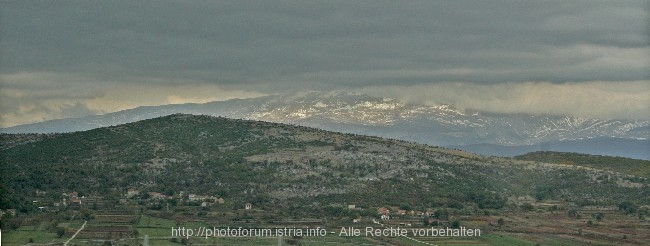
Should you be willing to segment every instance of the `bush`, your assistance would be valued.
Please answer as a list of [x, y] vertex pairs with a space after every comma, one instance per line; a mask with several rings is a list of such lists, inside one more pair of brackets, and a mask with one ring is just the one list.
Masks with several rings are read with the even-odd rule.
[[460, 228], [460, 221], [456, 220], [454, 220], [451, 225], [452, 228]]
[[56, 229], [56, 233], [58, 238], [62, 238], [65, 234], [65, 229], [61, 227], [57, 227]]

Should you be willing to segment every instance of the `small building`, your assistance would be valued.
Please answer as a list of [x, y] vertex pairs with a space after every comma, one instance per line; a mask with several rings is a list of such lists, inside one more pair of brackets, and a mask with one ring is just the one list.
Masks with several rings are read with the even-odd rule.
[[252, 204], [250, 203], [246, 203], [245, 205], [245, 209], [248, 210], [252, 209]]
[[71, 205], [80, 205], [82, 204], [82, 200], [79, 198], [72, 198], [70, 202], [71, 202]]
[[205, 201], [201, 203], [201, 207], [207, 207], [208, 206], [208, 202], [205, 202]]
[[131, 198], [139, 195], [139, 190], [135, 188], [129, 188], [127, 191], [127, 198]]
[[353, 223], [357, 223], [361, 222], [361, 218], [357, 218], [359, 219], [353, 219]]
[[379, 215], [388, 215], [390, 213], [388, 209], [386, 207], [382, 207], [377, 209]]
[[226, 201], [224, 199], [220, 197], [221, 198], [219, 198], [215, 201], [220, 204], [222, 204]]
[[348, 207], [348, 209], [355, 209], [356, 208], [355, 204], [349, 204]]
[[188, 197], [189, 200], [192, 201], [202, 201], [206, 199], [207, 199], [207, 197], [195, 194], [189, 194]]
[[16, 214], [16, 209], [6, 209], [6, 213], [12, 216], [15, 216]]
[[149, 193], [149, 198], [152, 199], [158, 199], [163, 200], [167, 198], [167, 196], [161, 193], [157, 192], [149, 192], [148, 195]]
[[384, 220], [390, 220], [390, 216], [386, 214], [382, 214], [384, 215], [381, 215], [381, 219]]

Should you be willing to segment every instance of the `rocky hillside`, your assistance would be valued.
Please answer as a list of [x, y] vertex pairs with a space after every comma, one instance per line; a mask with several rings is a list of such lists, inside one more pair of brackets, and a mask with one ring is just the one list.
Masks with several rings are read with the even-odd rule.
[[[354, 203], [360, 206], [397, 205], [405, 204], [420, 208], [443, 206], [457, 207], [500, 208], [507, 204], [509, 198], [524, 196], [566, 201], [582, 205], [596, 204], [610, 205], [625, 201], [641, 204], [650, 204], [650, 181], [645, 177], [598, 166], [580, 166], [569, 163], [556, 164], [481, 156], [465, 152], [402, 141], [357, 135], [339, 133], [292, 125], [206, 116], [176, 114], [127, 124], [71, 133], [43, 135], [19, 134], [1, 134], [0, 196], [2, 209], [18, 207], [25, 211], [32, 209], [29, 195], [37, 191], [46, 191], [54, 196], [63, 191], [77, 191], [84, 194], [120, 199], [129, 187], [149, 191], [191, 192], [201, 194], [211, 194], [235, 200], [254, 201], [256, 206], [273, 208], [282, 204], [303, 208], [335, 203]], [[640, 162], [647, 167], [649, 162]]]

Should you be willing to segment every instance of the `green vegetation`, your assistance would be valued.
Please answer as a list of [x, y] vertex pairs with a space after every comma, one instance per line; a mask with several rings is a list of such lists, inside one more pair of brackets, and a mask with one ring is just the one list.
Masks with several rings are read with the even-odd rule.
[[530, 246], [534, 246], [536, 243], [522, 239], [504, 235], [493, 234], [489, 234], [484, 237], [488, 240], [488, 241], [490, 245], [513, 246], [524, 246], [528, 245]]
[[650, 179], [650, 161], [633, 159], [621, 157], [616, 157], [584, 154], [561, 152], [538, 151], [540, 152], [532, 152], [520, 156], [516, 156], [515, 159], [522, 160], [535, 161], [583, 166], [605, 170], [614, 171]]
[[54, 233], [39, 229], [32, 226], [23, 226], [15, 230], [10, 233], [6, 233], [6, 231], [3, 231], [2, 236], [2, 240], [3, 244], [12, 245], [10, 244], [20, 245], [24, 245], [28, 243], [31, 239], [33, 243], [42, 244], [48, 243], [61, 242], [66, 241], [60, 238]]
[[[510, 212], [528, 215], [543, 213], [573, 222], [585, 216], [580, 224], [594, 230], [615, 222], [614, 218], [645, 220], [650, 202], [650, 182], [646, 177], [647, 162], [625, 159], [561, 154], [517, 157], [522, 160], [478, 156], [469, 153], [400, 141], [331, 132], [296, 126], [204, 116], [173, 115], [145, 121], [75, 133], [40, 135], [33, 134], [1, 135], [0, 156], [0, 210], [16, 209], [17, 216], [3, 215], [0, 224], [12, 242], [26, 244], [30, 238], [36, 243], [65, 241], [87, 220], [89, 225], [74, 243], [78, 243], [93, 234], [108, 239], [141, 240], [145, 234], [157, 245], [181, 245], [182, 238], [171, 238], [171, 228], [182, 225], [193, 227], [210, 226], [261, 226], [269, 228], [287, 224], [299, 226], [348, 226], [353, 219], [362, 218], [364, 225], [373, 225], [371, 220], [379, 220], [378, 208], [387, 207], [394, 219], [422, 226], [476, 227], [486, 229], [510, 230], [522, 221], [507, 217]], [[304, 245], [322, 245], [321, 239], [338, 244], [383, 243], [400, 239], [380, 238], [370, 242], [358, 238], [306, 238], [285, 238]], [[274, 244], [276, 239], [219, 239], [227, 243]], [[519, 238], [489, 236], [490, 244], [515, 244]], [[618, 214], [581, 211], [585, 206], [604, 206]], [[128, 188], [138, 189], [140, 193], [127, 196]], [[469, 221], [464, 218], [482, 216], [481, 220]], [[245, 203], [250, 203], [253, 209], [244, 209]]]
[[[583, 205], [617, 205], [621, 200], [648, 205], [648, 180], [638, 176], [623, 176], [603, 171], [523, 164], [509, 164], [507, 160], [466, 155], [458, 156], [451, 151], [403, 142], [348, 134], [333, 133], [315, 129], [271, 123], [200, 116], [174, 115], [129, 124], [80, 132], [43, 136], [3, 135], [2, 139], [8, 142], [0, 152], [2, 157], [0, 197], [2, 209], [16, 208], [23, 213], [34, 211], [40, 205], [32, 203], [33, 194], [40, 190], [48, 200], [64, 199], [59, 191], [74, 191], [91, 196], [100, 195], [115, 205], [129, 186], [143, 190], [142, 198], [148, 198], [148, 190], [172, 194], [176, 192], [207, 194], [236, 200], [235, 205], [250, 202], [256, 207], [275, 210], [278, 204], [295, 204], [293, 211], [312, 213], [313, 208], [305, 206], [314, 202], [324, 204], [347, 203], [370, 207], [389, 205], [418, 210], [434, 207], [447, 207], [460, 210], [468, 206], [480, 209], [497, 209], [506, 206], [507, 197], [529, 195], [541, 200], [564, 200]], [[552, 154], [551, 161], [567, 162], [600, 168], [639, 172], [650, 166], [647, 162], [626, 159], [564, 154]], [[159, 210], [168, 205], [160, 202], [149, 204], [148, 209]], [[344, 214], [320, 208], [321, 213], [339, 216]], [[622, 187], [618, 181], [633, 183]], [[174, 199], [171, 206], [178, 205], [179, 199]], [[523, 206], [523, 210], [532, 210], [532, 206]], [[201, 205], [188, 202], [184, 205]]]

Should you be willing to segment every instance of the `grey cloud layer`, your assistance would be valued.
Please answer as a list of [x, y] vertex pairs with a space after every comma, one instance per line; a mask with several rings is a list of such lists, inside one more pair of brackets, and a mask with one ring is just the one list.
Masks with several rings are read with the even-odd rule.
[[[452, 82], [464, 82], [476, 84], [497, 84], [506, 82], [549, 81], [555, 83], [601, 81], [641, 81], [650, 79], [649, 1], [642, 1], [312, 1], [157, 1], [3, 1], [0, 11], [0, 74], [5, 81], [23, 73], [54, 74], [74, 81], [80, 78], [91, 78], [88, 83], [109, 83], [115, 86], [166, 86], [200, 84], [213, 84], [224, 90], [255, 91], [263, 94], [291, 90], [320, 90], [361, 88], [371, 86], [413, 86]], [[25, 81], [25, 86], [37, 89], [41, 81]], [[2, 86], [16, 85], [15, 81], [9, 81]]]
[[[2, 44], [5, 48], [2, 73], [30, 70], [55, 72], [92, 71], [101, 76], [161, 76], [178, 79], [193, 78], [219, 83], [298, 83], [311, 76], [314, 83], [349, 85], [384, 83], [419, 83], [443, 81], [497, 82], [526, 80], [581, 81], [604, 79], [635, 80], [648, 78], [647, 59], [639, 58], [616, 67], [616, 60], [608, 61], [588, 67], [578, 66], [599, 59], [609, 59], [599, 48], [628, 50], [648, 56], [647, 1], [560, 1], [556, 2], [488, 1], [425, 1], [421, 2], [375, 1], [324, 1], [313, 3], [289, 1], [201, 1], [188, 3], [177, 1], [64, 1], [10, 2], [3, 12]], [[470, 72], [444, 72], [461, 68]], [[347, 80], [345, 74], [362, 74]], [[371, 75], [366, 79], [362, 78], [364, 73]]]

